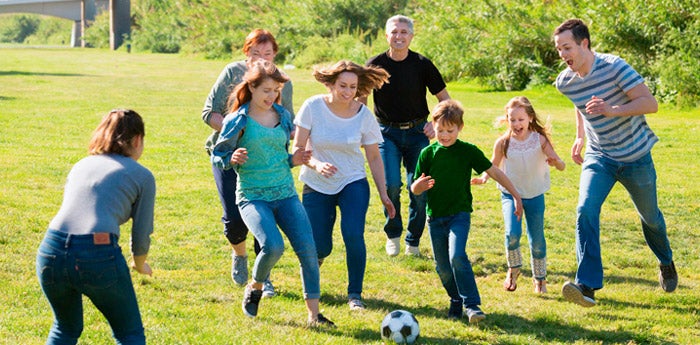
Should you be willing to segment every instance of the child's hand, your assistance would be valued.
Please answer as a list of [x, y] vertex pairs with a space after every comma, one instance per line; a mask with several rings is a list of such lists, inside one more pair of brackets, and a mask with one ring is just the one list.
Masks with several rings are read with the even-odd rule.
[[557, 157], [548, 157], [547, 156], [546, 161], [549, 166], [552, 166], [561, 171], [565, 169], [565, 162], [559, 158]]
[[307, 164], [311, 158], [312, 154], [312, 150], [303, 150], [299, 149], [294, 152], [292, 156], [292, 164], [295, 166], [305, 164]]
[[337, 172], [337, 168], [332, 164], [327, 162], [319, 162], [315, 167], [316, 171], [323, 176], [328, 178], [332, 176]]
[[239, 148], [234, 151], [230, 161], [231, 164], [236, 164], [240, 165], [244, 164], [247, 160], [248, 158], [247, 149], [245, 148]]
[[484, 184], [487, 182], [487, 178], [481, 177], [474, 177], [476, 178], [472, 178], [470, 182], [471, 185], [479, 185]]
[[423, 173], [420, 177], [415, 180], [414, 181], [411, 187], [411, 191], [415, 194], [418, 195], [429, 189], [433, 188], [435, 181], [431, 176], [427, 176]]

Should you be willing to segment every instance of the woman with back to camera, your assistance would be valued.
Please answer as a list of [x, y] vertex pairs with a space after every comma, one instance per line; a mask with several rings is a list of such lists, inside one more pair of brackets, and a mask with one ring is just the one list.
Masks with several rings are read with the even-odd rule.
[[46, 344], [76, 344], [83, 330], [83, 314], [82, 295], [87, 296], [108, 321], [118, 344], [145, 344], [144, 330], [128, 266], [118, 244], [121, 225], [132, 219], [131, 239], [132, 267], [141, 274], [151, 275], [152, 271], [146, 260], [150, 245], [150, 236], [153, 230], [153, 214], [155, 195], [155, 180], [151, 172], [137, 162], [143, 152], [145, 131], [141, 116], [133, 110], [115, 109], [105, 116], [95, 131], [89, 145], [89, 155], [75, 164], [69, 173], [60, 210], [50, 223], [37, 255], [36, 269], [40, 284], [53, 310], [54, 320]]

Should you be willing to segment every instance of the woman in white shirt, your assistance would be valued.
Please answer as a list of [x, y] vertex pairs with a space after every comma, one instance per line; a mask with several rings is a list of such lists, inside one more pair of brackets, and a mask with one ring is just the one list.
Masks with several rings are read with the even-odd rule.
[[[336, 207], [340, 208], [341, 218], [340, 228], [346, 248], [346, 259], [348, 270], [348, 303], [351, 310], [365, 309], [361, 297], [366, 261], [366, 248], [364, 238], [365, 219], [369, 204], [369, 185], [364, 164], [366, 159], [383, 205], [392, 219], [395, 214], [395, 209], [387, 194], [382, 159], [377, 145], [383, 141], [379, 126], [373, 113], [356, 98], [367, 96], [372, 89], [379, 88], [390, 78], [386, 71], [378, 67], [359, 65], [350, 61], [342, 60], [330, 67], [314, 70], [314, 78], [328, 87], [329, 93], [311, 97], [304, 102], [294, 122], [298, 126], [293, 150], [312, 150], [313, 154], [308, 164], [302, 167], [299, 178], [304, 184], [302, 201], [311, 222], [320, 264], [332, 252], [332, 233], [336, 218]], [[365, 151], [363, 156], [361, 148]]]

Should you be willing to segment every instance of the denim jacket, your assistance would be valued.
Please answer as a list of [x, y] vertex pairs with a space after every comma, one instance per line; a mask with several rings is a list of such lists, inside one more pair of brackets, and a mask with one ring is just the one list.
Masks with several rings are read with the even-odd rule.
[[[219, 169], [226, 170], [236, 167], [230, 161], [234, 151], [238, 148], [238, 141], [242, 132], [246, 126], [248, 118], [248, 112], [250, 103], [246, 103], [234, 112], [227, 115], [224, 120], [220, 133], [212, 150], [211, 157], [211, 163]], [[285, 108], [280, 105], [275, 103], [272, 108], [280, 115], [280, 123], [289, 138], [294, 128], [291, 115]], [[294, 166], [292, 162], [292, 155], [288, 154], [288, 161], [290, 168]], [[289, 141], [285, 146], [289, 149]]]

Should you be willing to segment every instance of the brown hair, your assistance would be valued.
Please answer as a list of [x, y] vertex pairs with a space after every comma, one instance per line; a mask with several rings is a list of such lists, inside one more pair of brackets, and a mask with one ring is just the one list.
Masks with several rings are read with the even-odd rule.
[[341, 60], [330, 67], [319, 69], [314, 69], [313, 75], [316, 80], [328, 86], [334, 84], [341, 73], [346, 72], [350, 72], [356, 74], [358, 78], [358, 82], [357, 91], [355, 97], [361, 97], [366, 96], [370, 93], [372, 89], [377, 89], [389, 81], [389, 75], [387, 71], [380, 67], [376, 66], [362, 66], [351, 61], [345, 60]]
[[589, 29], [581, 19], [573, 19], [569, 19], [564, 22], [557, 27], [554, 32], [555, 36], [569, 30], [572, 32], [573, 38], [576, 43], [580, 45], [584, 38], [588, 40], [588, 48], [590, 49], [591, 45]]
[[[504, 122], [509, 123], [509, 115], [508, 111], [511, 109], [522, 108], [531, 120], [528, 126], [528, 130], [536, 132], [545, 137], [547, 143], [551, 146], [551, 140], [548, 128], [542, 122], [538, 116], [528, 98], [523, 96], [516, 96], [509, 101], [504, 108], [505, 110], [505, 115], [499, 119], [499, 122]], [[508, 128], [502, 137], [504, 138], [502, 150], [504, 157], [507, 157], [507, 153], [512, 132], [512, 130], [508, 124]]]
[[[252, 94], [249, 87], [256, 88], [266, 80], [271, 79], [282, 84], [290, 80], [286, 75], [285, 75], [271, 62], [263, 60], [256, 60], [243, 76], [243, 81], [237, 85], [229, 96], [227, 104], [228, 104], [228, 114], [236, 110], [241, 106], [251, 100]], [[275, 101], [279, 103], [281, 92]]]
[[458, 127], [464, 125], [463, 119], [463, 115], [464, 111], [462, 106], [460, 102], [456, 100], [452, 99], [448, 99], [438, 103], [433, 109], [432, 114], [432, 121], [442, 124], [450, 124], [458, 126]]
[[278, 51], [278, 45], [273, 35], [269, 31], [262, 29], [255, 29], [248, 34], [245, 40], [242, 50], [247, 55], [252, 46], [270, 42], [272, 45], [275, 55]]
[[133, 150], [132, 143], [133, 138], [140, 136], [145, 136], [145, 129], [143, 121], [141, 117], [137, 112], [127, 109], [114, 109], [104, 116], [100, 123], [94, 132], [89, 144], [88, 151], [90, 155], [107, 154], [118, 154], [129, 157]]

